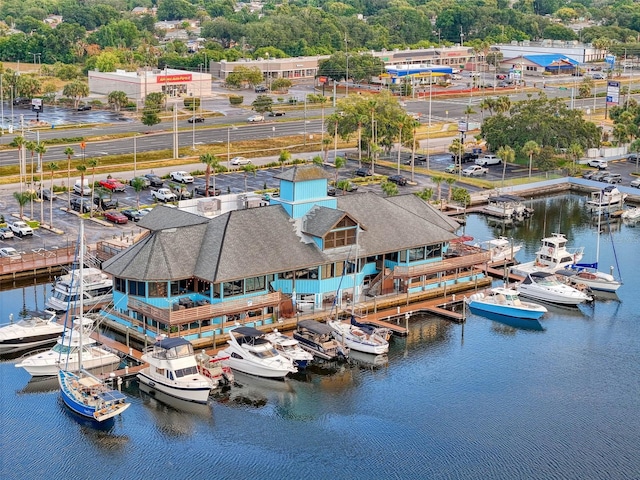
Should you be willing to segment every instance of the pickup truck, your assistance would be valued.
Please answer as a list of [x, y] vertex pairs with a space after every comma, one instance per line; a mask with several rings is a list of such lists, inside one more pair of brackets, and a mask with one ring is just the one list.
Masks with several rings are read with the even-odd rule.
[[152, 198], [158, 201], [164, 202], [177, 201], [177, 195], [168, 188], [162, 188], [152, 191], [151, 194]]
[[178, 171], [174, 172], [170, 172], [170, 178], [175, 181], [177, 182], [184, 183], [193, 183], [194, 181], [194, 177], [189, 174], [185, 171]]
[[27, 236], [28, 235], [33, 235], [33, 230], [28, 224], [23, 221], [16, 221], [12, 223], [8, 223], [8, 226], [13, 233], [19, 237]]

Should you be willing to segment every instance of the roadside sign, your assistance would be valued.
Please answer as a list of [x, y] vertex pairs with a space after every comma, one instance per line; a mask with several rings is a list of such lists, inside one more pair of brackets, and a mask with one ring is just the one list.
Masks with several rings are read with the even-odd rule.
[[620, 86], [620, 82], [616, 81], [607, 81], [606, 100], [606, 104], [617, 105], [619, 104]]
[[85, 149], [86, 145], [85, 141], [80, 143], [80, 147], [83, 151]]

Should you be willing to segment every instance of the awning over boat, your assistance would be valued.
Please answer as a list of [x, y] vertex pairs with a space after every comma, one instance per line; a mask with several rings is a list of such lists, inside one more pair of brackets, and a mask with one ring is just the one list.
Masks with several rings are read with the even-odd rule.
[[317, 334], [331, 334], [333, 330], [326, 324], [318, 322], [314, 320], [303, 320], [298, 322], [298, 326], [305, 329]]
[[174, 338], [163, 337], [154, 344], [157, 346], [167, 350], [176, 347], [190, 344], [190, 342], [181, 337], [172, 337]]
[[231, 330], [230, 329], [230, 333], [236, 333], [243, 336], [248, 337], [253, 337], [255, 338], [260, 337], [264, 335], [264, 332], [261, 331], [252, 327], [238, 327]]

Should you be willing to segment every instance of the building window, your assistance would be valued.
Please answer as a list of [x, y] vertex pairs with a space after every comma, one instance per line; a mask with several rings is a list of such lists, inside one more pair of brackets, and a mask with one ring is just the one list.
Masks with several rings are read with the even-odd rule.
[[126, 280], [115, 276], [114, 281], [114, 289], [119, 292], [126, 293]]
[[223, 282], [223, 288], [224, 296], [225, 298], [244, 294], [244, 280], [237, 280], [232, 282]]
[[146, 294], [146, 286], [145, 282], [139, 282], [131, 280], [128, 283], [129, 289], [129, 293], [130, 295], [141, 296], [145, 296]]
[[265, 291], [265, 277], [263, 276], [257, 277], [249, 278], [245, 280], [245, 293], [255, 292], [260, 291]]
[[149, 282], [148, 287], [148, 297], [157, 297], [162, 298], [167, 297], [167, 282]]
[[413, 262], [417, 261], [424, 260], [425, 256], [425, 248], [423, 247], [417, 247], [419, 248], [415, 248], [409, 249], [409, 262]]

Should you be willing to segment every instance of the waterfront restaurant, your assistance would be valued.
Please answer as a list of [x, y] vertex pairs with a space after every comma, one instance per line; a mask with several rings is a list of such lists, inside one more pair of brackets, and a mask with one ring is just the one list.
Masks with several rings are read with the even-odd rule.
[[368, 192], [333, 197], [326, 195], [329, 176], [319, 165], [296, 166], [280, 173], [280, 198], [271, 198], [269, 206], [231, 211], [209, 218], [165, 206], [156, 207], [138, 223], [149, 231], [138, 242], [104, 263], [103, 269], [114, 277], [114, 307], [108, 318], [149, 335], [164, 333], [193, 340], [224, 333], [236, 320], [258, 326], [277, 322], [280, 317], [294, 314], [287, 306], [317, 311], [338, 308], [386, 294], [415, 293], [463, 282], [473, 283], [485, 275], [477, 266], [489, 261], [488, 251], [460, 257], [447, 257], [448, 244], [457, 238], [454, 232], [458, 224], [415, 195], [384, 197]]

